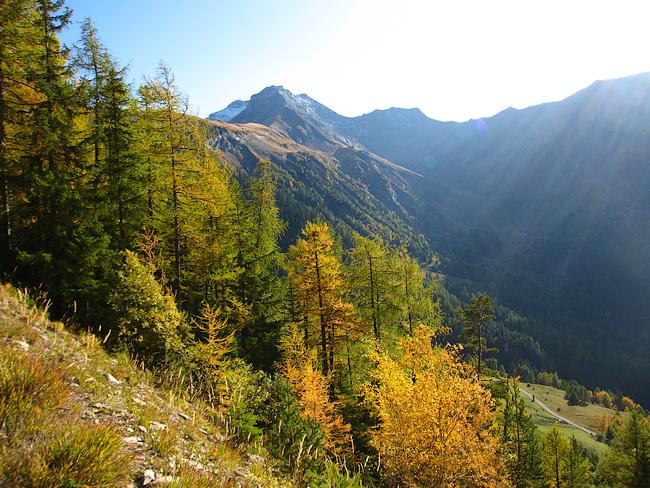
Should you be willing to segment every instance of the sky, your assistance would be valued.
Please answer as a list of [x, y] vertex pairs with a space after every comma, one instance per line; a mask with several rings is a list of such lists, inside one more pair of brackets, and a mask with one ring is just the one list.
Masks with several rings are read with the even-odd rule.
[[131, 81], [138, 84], [143, 76], [153, 76], [160, 60], [170, 65], [196, 113], [205, 117], [236, 99], [246, 100], [269, 85], [281, 85], [295, 93], [305, 93], [343, 115], [352, 116], [390, 107], [419, 108], [432, 119], [461, 121], [492, 115], [510, 106], [518, 108], [561, 99], [600, 79], [609, 79], [650, 71], [650, 30], [647, 25], [650, 3], [645, 1], [519, 0], [392, 0], [66, 0], [74, 12], [72, 24], [62, 37], [68, 46], [78, 40], [81, 20], [91, 17], [104, 44], [122, 64], [129, 64]]

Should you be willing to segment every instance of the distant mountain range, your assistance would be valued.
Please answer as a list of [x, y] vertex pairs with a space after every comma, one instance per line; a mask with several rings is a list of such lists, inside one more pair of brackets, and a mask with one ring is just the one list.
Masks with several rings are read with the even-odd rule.
[[597, 82], [566, 99], [520, 110], [508, 109], [492, 117], [459, 123], [435, 121], [416, 109], [377, 110], [358, 117], [344, 117], [305, 95], [295, 95], [280, 86], [269, 86], [246, 102], [236, 101], [223, 110], [211, 114], [215, 144], [231, 164], [248, 172], [260, 157], [274, 161], [281, 188], [278, 195], [284, 217], [295, 231], [308, 219], [322, 216], [333, 222], [345, 240], [353, 230], [379, 233], [391, 242], [407, 241], [422, 260], [431, 263], [431, 270], [445, 275], [445, 287], [465, 299], [474, 290], [483, 290], [496, 296], [500, 304], [523, 315], [523, 320], [503, 320], [502, 334], [527, 337], [500, 353], [515, 369], [521, 360], [537, 367], [557, 369], [561, 375], [592, 385], [619, 388], [650, 404], [650, 73], [626, 78]]

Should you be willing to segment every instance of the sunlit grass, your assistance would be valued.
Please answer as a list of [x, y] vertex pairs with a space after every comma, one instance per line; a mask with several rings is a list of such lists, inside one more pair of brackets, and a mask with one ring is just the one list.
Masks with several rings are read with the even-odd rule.
[[44, 426], [32, 445], [24, 443], [6, 452], [0, 465], [0, 485], [7, 482], [7, 486], [28, 486], [37, 488], [56, 487], [106, 487], [115, 486], [126, 479], [130, 470], [130, 461], [125, 452], [122, 438], [112, 426], [72, 424], [65, 426]]
[[0, 346], [0, 435], [9, 440], [23, 431], [29, 431], [38, 426], [39, 417], [45, 416], [65, 405], [70, 395], [70, 390], [62, 372], [42, 362], [33, 356], [13, 350], [6, 346]]

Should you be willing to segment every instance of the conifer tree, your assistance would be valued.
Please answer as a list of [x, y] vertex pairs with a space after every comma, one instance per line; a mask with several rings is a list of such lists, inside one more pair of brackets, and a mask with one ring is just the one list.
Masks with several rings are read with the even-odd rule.
[[111, 261], [107, 237], [93, 205], [89, 198], [92, 174], [85, 157], [86, 145], [81, 133], [82, 100], [79, 87], [73, 82], [72, 71], [67, 63], [67, 50], [61, 46], [58, 34], [68, 23], [71, 13], [61, 1], [37, 0], [28, 15], [31, 25], [24, 33], [30, 46], [25, 62], [29, 67], [26, 82], [31, 92], [29, 103], [25, 105], [25, 123], [21, 128], [21, 184], [25, 197], [15, 209], [16, 234], [15, 247], [18, 258], [18, 277], [29, 283], [43, 283], [55, 302], [55, 312], [62, 313], [66, 305], [78, 304], [76, 309], [80, 319], [86, 319], [97, 310], [93, 305], [101, 297], [107, 263]]
[[108, 53], [99, 40], [97, 31], [88, 17], [82, 24], [81, 45], [77, 48], [74, 63], [77, 68], [84, 71], [86, 75], [83, 79], [86, 83], [87, 92], [84, 106], [91, 112], [89, 136], [93, 149], [93, 160], [95, 167], [99, 165], [102, 146], [104, 142], [102, 112], [104, 86], [106, 82], [107, 71], [112, 62]]
[[616, 424], [612, 427], [613, 433], [613, 438], [610, 445], [611, 449], [604, 455], [598, 467], [598, 477], [605, 485], [615, 487], [631, 487], [638, 488], [650, 486], [650, 420], [644, 417], [641, 407], [635, 407], [622, 423]]
[[570, 447], [565, 460], [565, 484], [566, 488], [587, 488], [591, 486], [590, 465], [584, 454], [584, 451], [573, 435], [570, 441]]
[[275, 184], [270, 161], [260, 160], [246, 188], [239, 191], [239, 204], [235, 212], [235, 226], [237, 254], [237, 264], [241, 271], [238, 281], [238, 295], [241, 301], [250, 307], [250, 318], [239, 336], [239, 343], [246, 358], [256, 366], [270, 369], [277, 350], [276, 344], [280, 325], [283, 315], [282, 311], [284, 294], [279, 278], [279, 265], [281, 257], [278, 241], [286, 226], [280, 217], [275, 197]]
[[228, 330], [228, 323], [222, 316], [221, 310], [212, 307], [208, 304], [204, 303], [196, 324], [198, 338], [192, 349], [193, 359], [195, 363], [193, 368], [203, 382], [204, 390], [212, 400], [215, 395], [215, 386], [222, 376], [226, 365], [226, 356], [232, 352], [234, 340], [234, 332]]
[[507, 388], [501, 421], [501, 439], [508, 456], [508, 465], [513, 485], [517, 487], [522, 487], [534, 485], [541, 480], [541, 459], [539, 446], [536, 434], [536, 429], [531, 415], [527, 413], [524, 401], [521, 397], [519, 389], [518, 378], [507, 378]]
[[0, 273], [8, 271], [15, 263], [12, 251], [14, 247], [13, 224], [13, 207], [18, 204], [23, 193], [21, 182], [21, 136], [24, 132], [21, 128], [28, 124], [25, 115], [34, 102], [34, 90], [28, 81], [28, 73], [31, 68], [29, 63], [33, 54], [31, 50], [36, 28], [30, 21], [30, 12], [34, 12], [34, 7], [27, 0], [0, 1], [0, 24], [1, 28], [0, 43], [0, 224]]
[[466, 324], [466, 326], [462, 333], [462, 336], [465, 346], [473, 352], [477, 360], [477, 374], [480, 381], [483, 358], [486, 351], [486, 340], [483, 333], [483, 328], [484, 324], [495, 318], [493, 305], [490, 297], [485, 295], [478, 295], [473, 298], [471, 302], [457, 311], [457, 316], [460, 321]]
[[548, 486], [554, 488], [561, 488], [565, 486], [566, 472], [565, 460], [570, 448], [568, 441], [562, 435], [555, 426], [544, 436], [543, 443], [542, 459], [545, 479]]
[[[343, 292], [346, 285], [343, 279], [340, 260], [334, 253], [334, 242], [328, 224], [309, 222], [302, 231], [303, 238], [299, 239], [289, 250], [289, 275], [297, 297], [297, 302], [304, 326], [303, 333], [309, 346], [319, 345], [320, 351], [320, 359], [322, 371], [326, 376], [334, 370], [335, 349], [340, 341], [346, 336], [345, 332], [358, 330], [352, 305], [344, 300]], [[312, 328], [316, 328], [316, 334]]]
[[215, 163], [212, 151], [208, 148], [206, 123], [190, 114], [188, 100], [178, 89], [171, 69], [161, 63], [156, 77], [147, 81], [146, 85], [140, 90], [145, 111], [143, 118], [149, 146], [148, 153], [147, 171], [150, 223], [154, 229], [162, 235], [170, 250], [171, 287], [179, 305], [191, 286], [184, 282], [187, 257], [191, 251], [188, 247], [196, 234], [205, 234], [209, 226], [209, 217], [218, 213], [223, 193], [223, 179]]
[[302, 336], [296, 324], [288, 324], [284, 331], [281, 346], [283, 355], [282, 372], [291, 386], [292, 391], [301, 406], [303, 418], [310, 419], [315, 422], [324, 434], [323, 446], [333, 453], [339, 452], [349, 444], [349, 437], [350, 425], [345, 423], [338, 409], [338, 405], [330, 399], [329, 394], [331, 390], [330, 381], [317, 367], [312, 352], [307, 349]]
[[420, 324], [434, 325], [431, 319], [438, 316], [438, 306], [433, 300], [435, 286], [434, 282], [427, 284], [425, 280], [425, 274], [416, 260], [410, 256], [405, 245], [401, 245], [396, 251], [393, 258], [392, 265], [398, 274], [398, 289], [397, 302], [402, 310], [403, 320], [407, 325], [409, 333], [413, 334], [414, 328]]
[[135, 112], [128, 85], [125, 80], [126, 69], [118, 67], [115, 61], [100, 41], [91, 20], [87, 18], [82, 27], [81, 44], [76, 48], [75, 65], [83, 75], [86, 88], [85, 103], [89, 116], [87, 140], [92, 143], [92, 182], [93, 192], [88, 196], [100, 213], [102, 221], [114, 247], [121, 249], [132, 243], [142, 224], [144, 205], [141, 188], [144, 184], [144, 159], [133, 151], [133, 140]]
[[397, 275], [391, 265], [391, 252], [380, 237], [367, 238], [355, 233], [353, 237], [353, 247], [350, 251], [350, 264], [349, 269], [352, 294], [361, 316], [368, 322], [372, 324], [374, 336], [377, 341], [381, 340], [382, 334], [382, 328], [393, 324], [399, 313], [399, 295], [400, 285], [396, 279]]

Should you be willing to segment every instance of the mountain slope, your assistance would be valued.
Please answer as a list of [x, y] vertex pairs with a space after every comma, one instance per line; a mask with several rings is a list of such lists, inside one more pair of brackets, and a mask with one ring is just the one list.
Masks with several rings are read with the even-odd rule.
[[221, 151], [230, 165], [251, 175], [259, 159], [269, 159], [274, 165], [280, 189], [277, 198], [283, 217], [289, 224], [287, 240], [298, 234], [303, 225], [309, 220], [322, 218], [334, 224], [342, 238], [350, 243], [352, 231], [382, 235], [387, 241], [395, 243], [408, 242], [412, 249], [424, 259], [431, 254], [430, 245], [415, 224], [418, 216], [414, 209], [424, 214], [426, 207], [411, 193], [411, 182], [422, 177], [413, 172], [360, 149], [347, 146], [337, 147], [332, 153], [324, 152], [297, 143], [277, 128], [254, 123], [237, 124], [218, 122], [212, 122], [211, 126], [213, 146]]
[[[265, 124], [292, 140], [339, 162], [329, 166], [346, 175], [345, 197], [334, 206], [316, 198], [302, 199], [304, 205], [326, 205], [329, 217], [350, 219], [348, 209], [360, 182], [376, 198], [376, 204], [367, 207], [366, 223], [383, 213], [382, 207], [392, 211], [405, 226], [416, 229], [441, 259], [437, 270], [447, 275], [447, 286], [462, 297], [472, 290], [485, 290], [496, 296], [501, 304], [523, 313], [528, 321], [524, 331], [539, 340], [551, 359], [546, 366], [588, 384], [627, 390], [643, 402], [650, 402], [650, 354], [650, 306], [646, 296], [650, 286], [650, 194], [650, 73], [617, 80], [600, 81], [564, 100], [518, 110], [510, 108], [492, 117], [462, 123], [433, 121], [416, 109], [382, 109], [357, 117], [343, 117], [305, 95], [295, 95], [279, 87], [269, 87], [256, 96], [232, 122]], [[320, 186], [294, 162], [291, 178], [322, 196], [332, 191], [331, 185]], [[298, 215], [287, 213], [286, 218], [301, 221]], [[397, 170], [401, 166], [422, 176]], [[355, 154], [352, 166], [345, 155]], [[292, 198], [300, 201], [301, 187]]]
[[[75, 335], [64, 329], [63, 324], [50, 322], [46, 312], [35, 307], [29, 297], [5, 285], [0, 285], [0, 410], [3, 420], [0, 486], [197, 486], [293, 486], [291, 482], [272, 472], [260, 456], [239, 451], [229, 445], [226, 426], [216, 426], [217, 412], [204, 405], [187, 400], [179, 391], [165, 390], [152, 384], [151, 377], [130, 359], [127, 353], [109, 355], [94, 334]], [[39, 391], [46, 391], [49, 397], [39, 399]], [[50, 464], [47, 459], [53, 452], [57, 457]], [[12, 422], [21, 416], [28, 417], [20, 422]]]

